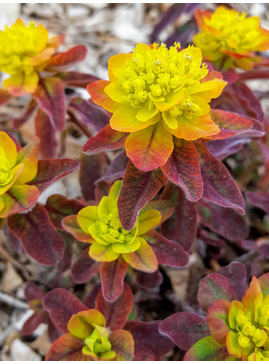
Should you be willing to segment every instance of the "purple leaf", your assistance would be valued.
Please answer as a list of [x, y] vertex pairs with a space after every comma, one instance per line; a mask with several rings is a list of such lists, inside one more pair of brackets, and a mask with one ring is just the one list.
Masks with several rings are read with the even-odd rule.
[[32, 99], [27, 108], [25, 112], [21, 117], [13, 119], [13, 125], [15, 129], [16, 129], [20, 127], [26, 122], [27, 122], [35, 110], [37, 106], [36, 100]]
[[32, 335], [32, 334], [41, 323], [47, 323], [48, 319], [48, 313], [45, 311], [38, 311], [40, 312], [35, 312], [24, 324], [22, 328], [22, 335]]
[[88, 247], [74, 263], [71, 271], [73, 280], [78, 284], [84, 283], [90, 281], [93, 276], [99, 271], [100, 264], [94, 260], [89, 256], [89, 249]]
[[57, 328], [63, 333], [68, 332], [67, 327], [68, 322], [72, 316], [72, 315], [82, 311], [88, 310], [88, 307], [81, 303], [79, 299], [66, 289], [61, 288], [57, 288], [47, 293], [43, 300], [44, 308], [49, 312], [51, 319]]
[[28, 254], [34, 259], [40, 263], [46, 265], [55, 265], [62, 259], [64, 251], [64, 242], [62, 238], [58, 233], [53, 225], [45, 208], [41, 205], [37, 204], [31, 211], [26, 214], [18, 214], [8, 217], [8, 225], [13, 234], [20, 240]]
[[177, 242], [183, 247], [185, 251], [190, 251], [192, 245], [196, 234], [196, 224], [197, 216], [195, 208], [195, 204], [188, 201], [185, 196], [184, 192], [179, 188], [171, 183], [167, 183], [164, 190], [162, 194], [162, 199], [170, 200], [174, 204], [175, 208], [175, 213], [167, 220], [162, 224], [161, 231], [163, 235], [169, 239]]
[[199, 304], [203, 311], [207, 312], [208, 308], [217, 300], [224, 299], [230, 302], [235, 299], [236, 299], [236, 295], [235, 290], [231, 282], [225, 277], [217, 273], [213, 273], [205, 277], [200, 284], [198, 291], [198, 295], [197, 296]]
[[260, 191], [255, 192], [247, 191], [246, 193], [246, 197], [249, 202], [253, 205], [258, 207], [264, 211], [269, 215], [269, 193]]
[[166, 182], [166, 178], [163, 174], [159, 169], [147, 172], [140, 171], [135, 167], [131, 161], [129, 161], [126, 171], [124, 175], [123, 182], [118, 199], [118, 203], [119, 217], [121, 221], [123, 227], [127, 230], [131, 230], [135, 224], [139, 212], [146, 204], [150, 200], [155, 197], [160, 190]]
[[180, 348], [184, 350], [188, 350], [195, 342], [206, 336], [211, 335], [206, 321], [206, 317], [199, 316], [196, 314], [188, 312], [178, 312], [168, 317], [161, 322], [159, 328], [160, 332], [166, 335]]
[[247, 275], [247, 270], [245, 266], [241, 263], [235, 261], [233, 262], [227, 266], [220, 268], [216, 273], [224, 276], [229, 279], [235, 289], [236, 293], [236, 299], [240, 301], [241, 301], [245, 293], [248, 288]]
[[136, 283], [140, 286], [146, 289], [152, 289], [160, 286], [163, 280], [163, 277], [161, 273], [158, 270], [152, 273], [148, 273], [140, 271], [136, 271]]

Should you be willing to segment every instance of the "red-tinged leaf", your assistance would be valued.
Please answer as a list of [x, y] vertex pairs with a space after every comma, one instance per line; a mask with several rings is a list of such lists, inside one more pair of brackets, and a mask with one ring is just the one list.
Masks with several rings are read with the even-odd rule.
[[239, 75], [236, 71], [235, 69], [231, 68], [222, 73], [223, 79], [227, 82], [229, 83], [227, 84], [231, 84], [235, 82], [239, 79]]
[[84, 45], [80, 45], [73, 47], [65, 52], [55, 53], [50, 59], [46, 66], [46, 71], [55, 72], [63, 70], [65, 70], [75, 64], [82, 61], [86, 58], [87, 54], [87, 49]]
[[5, 104], [13, 98], [13, 96], [6, 91], [2, 89], [0, 91], [0, 106]]
[[175, 146], [173, 151], [167, 162], [161, 169], [167, 178], [171, 180], [174, 184], [180, 187], [185, 193], [188, 200], [194, 202], [200, 199], [203, 191], [203, 184], [200, 172], [200, 166], [197, 152], [195, 147], [193, 143], [185, 140], [174, 139]]
[[173, 348], [174, 344], [168, 337], [160, 333], [158, 329], [159, 327], [160, 321], [145, 322], [137, 321], [127, 321], [124, 329], [128, 330], [132, 335], [134, 339], [135, 345], [135, 355], [132, 361], [140, 361], [161, 360], [161, 357]]
[[115, 351], [116, 355], [116, 360], [119, 361], [131, 361], [134, 356], [134, 341], [132, 336], [128, 331], [124, 330], [116, 330], [111, 333], [109, 340], [111, 342], [112, 346], [112, 350]]
[[198, 211], [199, 222], [216, 233], [222, 236], [231, 241], [239, 241], [245, 239], [248, 235], [249, 231], [245, 219], [241, 215], [234, 211], [230, 209], [224, 208], [208, 201], [201, 199], [196, 205], [197, 213]]
[[35, 131], [36, 135], [40, 138], [40, 153], [42, 158], [55, 158], [57, 153], [57, 147], [58, 145], [56, 137], [56, 131], [53, 126], [50, 122], [50, 120], [48, 116], [43, 110], [39, 108], [36, 115], [35, 120]]
[[140, 286], [146, 289], [152, 289], [160, 286], [163, 280], [163, 277], [161, 273], [160, 273], [158, 269], [157, 271], [152, 273], [148, 273], [137, 271], [136, 272], [136, 283]]
[[123, 132], [119, 132], [111, 128], [110, 125], [107, 125], [96, 135], [90, 138], [84, 146], [83, 148], [83, 152], [86, 153], [91, 153], [106, 149], [107, 150], [111, 150], [118, 149], [124, 146], [128, 133]]
[[26, 301], [29, 302], [33, 300], [42, 300], [45, 294], [40, 288], [33, 283], [31, 282], [27, 282], [25, 288], [24, 292]]
[[103, 313], [106, 320], [106, 326], [113, 330], [117, 330], [122, 328], [126, 322], [133, 308], [133, 297], [131, 288], [124, 282], [124, 290], [115, 302], [109, 302], [105, 300], [102, 294], [102, 292], [100, 289], [96, 302], [96, 309]]
[[63, 81], [65, 85], [69, 86], [73, 86], [77, 87], [86, 88], [89, 83], [99, 80], [100, 79], [92, 75], [73, 71], [68, 71], [70, 72], [61, 72], [56, 74], [55, 77], [59, 78]]
[[57, 269], [57, 276], [54, 281], [58, 281], [56, 280], [61, 278], [62, 273], [69, 269], [71, 267], [73, 252], [73, 246], [74, 246], [76, 242], [75, 238], [71, 235], [64, 231], [59, 231], [60, 234], [64, 240], [65, 245], [63, 258], [61, 260], [58, 264]]
[[247, 199], [251, 204], [260, 208], [264, 211], [269, 215], [269, 193], [260, 191], [255, 192], [247, 191], [246, 193], [246, 197]]
[[91, 200], [95, 200], [95, 182], [103, 176], [107, 166], [107, 161], [105, 153], [101, 152], [96, 154], [88, 155], [82, 154], [80, 162], [80, 170], [79, 179], [81, 187], [82, 194], [85, 200], [87, 201]]
[[226, 341], [226, 337], [230, 330], [228, 318], [229, 310], [230, 306], [230, 302], [227, 301], [223, 299], [221, 299], [216, 301], [209, 307], [207, 316], [207, 320], [208, 326], [213, 337], [219, 344], [224, 345], [225, 345]]
[[28, 210], [34, 206], [37, 201], [40, 194], [38, 190], [35, 186], [30, 186], [26, 184], [24, 185], [13, 185], [2, 197], [4, 204], [4, 208], [0, 212], [0, 218], [5, 218], [11, 215]]
[[212, 336], [208, 336], [201, 339], [192, 346], [187, 352], [184, 357], [183, 361], [227, 361], [238, 360], [235, 356], [229, 354], [227, 350], [226, 346], [222, 346], [215, 341]]
[[45, 311], [38, 311], [40, 312], [35, 312], [24, 324], [22, 328], [22, 335], [32, 335], [33, 333], [41, 323], [47, 323], [48, 319], [48, 313]]
[[61, 335], [61, 332], [57, 329], [49, 317], [48, 324], [48, 333], [50, 341], [53, 342], [57, 340]]
[[152, 248], [157, 258], [159, 264], [163, 264], [168, 265], [174, 267], [181, 267], [185, 266], [188, 262], [189, 258], [189, 254], [183, 249], [181, 245], [174, 241], [166, 239], [166, 238], [156, 231], [153, 230], [145, 236], [146, 240]]
[[167, 131], [163, 125], [159, 122], [144, 129], [131, 133], [128, 137], [125, 144], [126, 153], [127, 155], [138, 169], [144, 171], [150, 171], [162, 166], [166, 163], [174, 148], [173, 138], [170, 132]]
[[121, 189], [118, 200], [118, 204], [119, 216], [123, 227], [127, 230], [131, 230], [135, 224], [139, 211], [145, 206], [147, 202], [154, 198], [166, 182], [166, 178], [163, 174], [159, 169], [153, 171], [145, 172], [140, 171], [135, 167], [131, 161], [129, 161], [126, 171], [124, 175], [123, 181]]
[[67, 216], [77, 214], [81, 209], [86, 207], [77, 200], [73, 199], [68, 199], [64, 196], [63, 195], [55, 194], [56, 195], [51, 195], [47, 200], [45, 207], [49, 214], [51, 219], [55, 226], [58, 230], [62, 230], [63, 229], [62, 224], [62, 219]]
[[258, 279], [261, 289], [262, 292], [264, 297], [267, 297], [265, 296], [269, 295], [269, 273], [266, 273], [264, 274], [258, 278]]
[[108, 262], [103, 262], [100, 268], [100, 272], [102, 284], [102, 290], [104, 299], [109, 302], [113, 302], [120, 296], [123, 291], [124, 285], [123, 281], [127, 271], [128, 265], [122, 257], [120, 257], [114, 261]]
[[218, 134], [210, 136], [208, 139], [213, 140], [229, 138], [236, 135], [240, 135], [241, 133], [246, 131], [250, 129], [253, 125], [251, 120], [234, 113], [229, 112], [215, 109], [211, 109], [210, 115], [212, 120], [218, 125], [221, 131]]
[[74, 98], [69, 102], [68, 109], [71, 109], [77, 115], [82, 119], [80, 120], [86, 124], [86, 125], [90, 125], [93, 126], [96, 131], [99, 131], [103, 129], [109, 122], [110, 118], [108, 114], [104, 109], [99, 106], [94, 104], [91, 99], [87, 100], [83, 100], [83, 99], [79, 97], [75, 97], [77, 98]]
[[65, 116], [66, 112], [65, 101], [65, 97], [64, 86], [61, 80], [55, 77], [48, 77], [44, 78], [40, 81], [36, 90], [32, 95], [34, 99], [38, 102], [40, 107], [48, 116], [53, 127], [58, 131], [62, 131], [65, 127], [65, 122], [66, 118]]
[[100, 267], [100, 263], [97, 262], [92, 259], [89, 255], [89, 248], [87, 248], [82, 254], [74, 263], [71, 270], [73, 281], [74, 279], [75, 283], [80, 284], [90, 281], [93, 276], [98, 272]]
[[84, 304], [90, 308], [93, 309], [96, 307], [96, 300], [98, 295], [101, 288], [101, 284], [99, 283], [94, 286], [94, 287], [89, 293], [84, 296], [83, 301]]
[[220, 96], [212, 102], [212, 108], [221, 109], [230, 112], [234, 112], [240, 115], [258, 120], [262, 124], [264, 116], [259, 100], [245, 83], [240, 81], [238, 81], [228, 85], [227, 85]]
[[170, 316], [163, 320], [160, 324], [159, 329], [162, 334], [166, 335], [180, 348], [184, 350], [188, 350], [194, 343], [204, 337], [211, 335], [206, 321], [206, 318], [193, 313], [187, 312], [179, 312]]
[[215, 234], [206, 230], [202, 228], [197, 230], [197, 239], [199, 239], [211, 246], [221, 247], [226, 245], [226, 241], [223, 239], [218, 238]]
[[126, 155], [125, 151], [123, 151], [117, 154], [117, 155], [111, 163], [105, 174], [97, 181], [96, 180], [96, 184], [99, 184], [101, 182], [106, 182], [111, 183], [117, 180], [122, 178], [123, 176], [129, 160]]
[[62, 225], [64, 229], [75, 237], [78, 241], [90, 243], [94, 240], [93, 239], [90, 234], [87, 233], [83, 231], [78, 223], [77, 219], [77, 215], [66, 216], [62, 221]]
[[226, 167], [217, 159], [210, 154], [205, 145], [204, 145], [195, 142], [198, 153], [200, 162], [202, 179], [203, 179], [203, 197], [221, 206], [231, 208], [243, 214], [244, 214], [244, 201], [241, 193], [239, 189], [236, 185]]
[[43, 304], [45, 309], [49, 312], [51, 319], [55, 325], [60, 331], [64, 333], [68, 332], [67, 325], [72, 315], [82, 311], [88, 310], [88, 307], [83, 304], [79, 299], [66, 289], [61, 288], [57, 288], [47, 293], [43, 300]]
[[225, 277], [217, 273], [213, 273], [205, 277], [200, 284], [198, 291], [198, 295], [197, 296], [199, 304], [203, 311], [207, 312], [209, 308], [216, 300], [223, 299], [230, 302], [236, 298], [235, 290], [231, 282]]
[[185, 251], [190, 251], [191, 248], [196, 235], [196, 224], [197, 216], [194, 203], [189, 202], [186, 198], [184, 192], [180, 188], [176, 186], [171, 183], [167, 183], [164, 190], [162, 194], [162, 198], [170, 201], [174, 204], [175, 208], [175, 213], [166, 221], [162, 224], [161, 229], [162, 234], [169, 239], [177, 242], [183, 247]]
[[40, 263], [46, 265], [55, 265], [62, 259], [64, 251], [64, 242], [62, 238], [58, 233], [53, 225], [45, 208], [41, 205], [37, 204], [31, 211], [26, 214], [17, 214], [8, 218], [8, 225], [13, 234], [20, 240], [26, 251], [31, 257]]
[[220, 268], [216, 273], [224, 276], [229, 279], [236, 291], [236, 299], [240, 301], [241, 301], [248, 287], [247, 276], [247, 269], [242, 263], [234, 261], [236, 262], [233, 262], [227, 266]]
[[[36, 109], [37, 105], [36, 101], [33, 99], [32, 99], [27, 108], [25, 112], [21, 117], [13, 119], [13, 125], [15, 129], [19, 128], [20, 127], [26, 122], [28, 121], [33, 113]], [[1, 104], [1, 100], [0, 102]]]
[[215, 157], [220, 160], [222, 160], [228, 156], [234, 154], [238, 152], [242, 149], [243, 145], [250, 142], [251, 138], [232, 137], [227, 139], [221, 140], [217, 140], [209, 141], [206, 145], [210, 153]]
[[48, 187], [60, 178], [61, 178], [74, 171], [78, 169], [79, 163], [75, 160], [67, 158], [61, 159], [52, 159], [40, 160], [38, 164], [38, 172], [36, 177], [32, 180], [30, 184], [36, 186], [41, 193]]
[[77, 338], [70, 334], [66, 334], [61, 336], [53, 343], [45, 357], [45, 361], [89, 361], [89, 356], [85, 356], [82, 352], [82, 348], [84, 345], [84, 340]]

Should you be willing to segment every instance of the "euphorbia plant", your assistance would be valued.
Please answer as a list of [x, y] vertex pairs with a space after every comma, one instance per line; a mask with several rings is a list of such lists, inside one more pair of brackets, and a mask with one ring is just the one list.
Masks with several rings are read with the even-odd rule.
[[[6, 27], [4, 31], [0, 31], [0, 70], [5, 73], [11, 76], [3, 81], [3, 87], [0, 91], [0, 105], [4, 104], [9, 101], [12, 97], [18, 97], [26, 94], [30, 94], [32, 98], [24, 115], [18, 119], [14, 119], [14, 127], [18, 128], [29, 119], [32, 114], [35, 113], [35, 125], [36, 135], [41, 139], [41, 145], [40, 152], [44, 158], [56, 157], [57, 144], [56, 133], [64, 130], [66, 123], [66, 114], [67, 104], [65, 92], [65, 87], [81, 87], [85, 86], [90, 82], [98, 79], [90, 75], [65, 71], [78, 62], [82, 61], [86, 57], [87, 51], [86, 47], [82, 45], [76, 46], [65, 52], [57, 52], [59, 47], [63, 42], [66, 36], [62, 35], [49, 38], [48, 30], [42, 25], [36, 25], [32, 21], [27, 27], [22, 20], [18, 19], [11, 27]], [[77, 121], [73, 117], [71, 121]]]
[[[100, 270], [104, 295], [107, 300], [114, 301], [122, 291], [123, 287], [123, 280], [129, 264], [132, 268], [145, 272], [155, 272], [158, 267], [158, 262], [178, 267], [184, 266], [188, 260], [188, 253], [177, 243], [167, 239], [157, 232], [152, 229], [159, 225], [161, 221], [165, 221], [172, 213], [173, 209], [168, 201], [161, 201], [150, 204], [140, 213], [133, 229], [128, 231], [123, 228], [119, 219], [117, 203], [119, 193], [121, 186], [121, 181], [116, 181], [110, 189], [108, 196], [103, 196], [98, 206], [88, 206], [79, 211], [78, 215], [67, 216], [63, 220], [63, 225], [66, 231], [72, 234], [79, 241], [90, 243], [91, 247], [84, 252], [81, 258], [85, 262], [88, 254], [88, 265], [84, 265], [85, 272], [84, 276], [85, 280], [80, 278], [80, 282], [90, 279], [95, 272], [97, 265], [101, 264]], [[77, 264], [80, 276], [83, 276], [83, 268], [78, 260]]]
[[[135, 321], [127, 321], [128, 317], [132, 311], [133, 307], [133, 300], [132, 291], [126, 283], [123, 291], [116, 301], [112, 303], [107, 302], [104, 298], [100, 289], [99, 291], [96, 300], [85, 298], [85, 304], [82, 304], [76, 296], [64, 289], [59, 288], [51, 291], [43, 298], [44, 305], [49, 312], [52, 320], [58, 329], [65, 334], [63, 335], [53, 343], [46, 357], [46, 360], [107, 360], [120, 361], [124, 360], [128, 361], [132, 360], [155, 360], [163, 355], [173, 347], [173, 343], [167, 338], [158, 332], [158, 328], [159, 320], [151, 323]], [[86, 304], [90, 305], [91, 309], [88, 308]]]
[[268, 360], [268, 349], [269, 289], [269, 274], [267, 273], [258, 278], [253, 277], [249, 286], [241, 299], [242, 290], [245, 283], [245, 278], [244, 267], [239, 263], [233, 263], [233, 273], [237, 274], [237, 277], [231, 276], [233, 283], [240, 283], [242, 287], [232, 284], [230, 280], [224, 276], [219, 274], [211, 274], [204, 278], [199, 286], [198, 299], [200, 306], [206, 313], [206, 318], [192, 313], [183, 313], [175, 314], [163, 321], [160, 325], [160, 331], [168, 335], [180, 347], [188, 350], [183, 360]]

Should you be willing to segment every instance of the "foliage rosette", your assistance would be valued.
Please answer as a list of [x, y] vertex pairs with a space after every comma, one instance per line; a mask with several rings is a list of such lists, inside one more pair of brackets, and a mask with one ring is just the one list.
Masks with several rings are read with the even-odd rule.
[[66, 289], [60, 288], [54, 289], [45, 295], [43, 301], [43, 305], [48, 312], [52, 321], [63, 335], [53, 343], [49, 351], [46, 356], [46, 360], [71, 360], [75, 361], [88, 360], [107, 360], [118, 361], [157, 360], [174, 347], [170, 339], [159, 333], [158, 329], [159, 321], [147, 322], [136, 321], [128, 319], [133, 310], [133, 297], [131, 288], [125, 282], [123, 291], [115, 302], [106, 301], [100, 289], [97, 293], [92, 294], [96, 288], [88, 295], [84, 297], [84, 303]]
[[0, 105], [7, 103], [12, 98], [30, 94], [32, 98], [23, 115], [13, 120], [14, 127], [19, 129], [33, 114], [35, 118], [35, 131], [41, 142], [40, 148], [40, 152], [43, 158], [55, 158], [57, 153], [57, 144], [56, 132], [63, 131], [65, 127], [66, 111], [67, 105], [65, 91], [65, 86], [70, 87], [85, 87], [90, 82], [97, 80], [97, 78], [88, 74], [83, 74], [78, 72], [66, 71], [73, 65], [84, 60], [87, 54], [87, 50], [85, 46], [81, 45], [76, 46], [64, 52], [57, 52], [58, 49], [65, 39], [65, 35], [58, 35], [50, 38], [48, 31], [42, 24], [36, 25], [33, 21], [26, 25], [20, 18], [10, 27], [6, 26], [4, 31], [0, 31], [0, 70], [11, 77], [4, 79], [2, 88], [0, 91]]
[[[241, 295], [236, 293], [237, 285], [242, 278], [245, 282], [245, 274], [242, 270], [239, 263], [232, 263], [233, 267], [229, 273], [226, 268], [219, 274], [213, 274], [209, 275], [201, 282], [198, 293], [198, 300], [203, 311], [207, 312], [206, 321], [205, 317], [194, 314], [184, 313], [180, 313], [173, 315], [162, 322], [160, 326], [161, 332], [167, 334], [178, 346], [187, 351], [183, 360], [236, 360], [240, 359], [244, 361], [268, 361], [269, 347], [268, 348], [269, 300], [269, 277], [268, 273], [261, 276], [258, 279], [254, 276], [241, 301], [235, 299]], [[239, 276], [235, 278], [232, 274], [231, 276], [232, 271]], [[230, 275], [230, 280], [225, 277]]]
[[225, 69], [232, 67], [239, 67], [246, 70], [251, 70], [255, 64], [261, 59], [255, 55], [255, 51], [263, 52], [269, 48], [269, 31], [261, 27], [259, 17], [247, 17], [245, 13], [240, 13], [233, 9], [229, 9], [223, 6], [218, 6], [213, 13], [207, 10], [196, 9], [195, 16], [200, 32], [194, 36], [193, 40], [194, 44], [202, 50], [203, 57], [207, 60], [214, 63], [218, 67]]
[[38, 138], [35, 139], [29, 144], [23, 148], [18, 147], [13, 139], [5, 132], [0, 131], [0, 218], [3, 219], [13, 214], [25, 211], [31, 208], [36, 202], [39, 196], [39, 192], [36, 187], [28, 184], [36, 177], [38, 170], [38, 162], [39, 142]]
[[[224, 207], [234, 208], [242, 213], [244, 209], [242, 196], [224, 165], [212, 156], [206, 145], [207, 141], [227, 139], [242, 134], [253, 127], [252, 119], [227, 111], [209, 108], [211, 100], [219, 97], [226, 84], [221, 73], [209, 70], [202, 60], [201, 50], [193, 46], [180, 50], [180, 45], [177, 43], [168, 49], [164, 44], [148, 46], [143, 44], [138, 44], [132, 53], [112, 56], [108, 62], [109, 81], [97, 81], [89, 84], [87, 89], [91, 96], [93, 102], [112, 113], [110, 124], [88, 140], [83, 149], [85, 153], [97, 152], [103, 149], [117, 149], [125, 146], [126, 153], [130, 161], [125, 172], [120, 200], [127, 199], [127, 188], [134, 190], [133, 179], [145, 184], [151, 177], [155, 182], [155, 189], [150, 198], [154, 197], [164, 185], [168, 179], [181, 188], [189, 201], [195, 202], [204, 197]], [[133, 201], [129, 209], [139, 210], [137, 205], [141, 195], [133, 193], [129, 200]], [[120, 218], [125, 228], [133, 227], [134, 219], [129, 224], [121, 213]], [[226, 178], [221, 185], [217, 182], [220, 174]], [[149, 199], [144, 195], [144, 202], [141, 201], [140, 210]]]
[[[108, 196], [103, 196], [98, 206], [88, 206], [79, 211], [78, 215], [67, 216], [63, 220], [63, 227], [79, 241], [90, 243], [90, 248], [85, 251], [73, 267], [83, 277], [78, 279], [79, 282], [86, 281], [90, 278], [93, 271], [93, 267], [101, 263], [100, 271], [102, 280], [104, 295], [110, 301], [114, 301], [122, 291], [123, 287], [122, 284], [128, 265], [137, 270], [148, 273], [155, 272], [158, 268], [158, 262], [161, 263], [179, 267], [184, 266], [188, 260], [188, 255], [180, 245], [172, 241], [167, 239], [153, 229], [170, 216], [173, 212], [173, 206], [167, 201], [151, 203], [141, 211], [133, 228], [128, 231], [123, 228], [119, 218], [118, 202], [118, 198], [122, 182], [117, 180], [112, 186], [109, 192]], [[85, 269], [85, 275], [81, 272]], [[85, 264], [83, 268], [82, 263]]]

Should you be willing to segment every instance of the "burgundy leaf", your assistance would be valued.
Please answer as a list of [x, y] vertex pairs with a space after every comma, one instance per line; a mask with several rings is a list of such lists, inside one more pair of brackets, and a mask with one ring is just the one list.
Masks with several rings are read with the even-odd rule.
[[221, 206], [230, 208], [234, 209], [242, 214], [244, 213], [244, 202], [243, 198], [239, 189], [236, 185], [226, 167], [217, 159], [210, 154], [205, 145], [199, 143], [195, 143], [199, 156], [201, 169], [201, 173], [203, 180], [203, 184], [204, 188], [202, 197], [207, 199]]
[[114, 302], [119, 296], [123, 291], [124, 285], [123, 281], [128, 267], [128, 265], [123, 258], [119, 257], [117, 260], [109, 262], [104, 262], [101, 264], [100, 271], [102, 286], [103, 297], [109, 302]]
[[183, 140], [179, 140], [174, 138], [174, 142], [175, 146], [173, 151], [167, 162], [161, 169], [165, 176], [171, 180], [175, 184], [182, 188], [185, 193], [188, 200], [194, 202], [200, 199], [203, 191], [203, 184], [200, 172], [200, 166], [197, 152], [195, 147], [193, 143], [188, 141]]
[[94, 287], [83, 299], [83, 303], [90, 308], [93, 309], [96, 307], [96, 300], [98, 295], [101, 288], [101, 284], [99, 283], [94, 286]]
[[68, 199], [64, 196], [63, 195], [55, 194], [56, 195], [51, 195], [47, 200], [45, 207], [48, 212], [53, 223], [58, 230], [63, 230], [62, 225], [62, 219], [67, 216], [72, 215], [76, 215], [81, 209], [86, 207], [77, 200], [73, 199]]
[[56, 74], [55, 77], [59, 78], [63, 81], [65, 85], [70, 86], [85, 88], [86, 88], [89, 83], [99, 80], [100, 79], [92, 75], [73, 71], [69, 71], [67, 72], [61, 72]]
[[220, 160], [222, 160], [228, 156], [229, 156], [238, 152], [242, 149], [243, 145], [250, 142], [251, 139], [249, 138], [231, 137], [231, 138], [220, 140], [215, 140], [209, 141], [206, 145], [210, 153], [215, 157]]
[[253, 205], [258, 207], [264, 211], [269, 215], [269, 193], [260, 191], [255, 192], [247, 191], [246, 193], [246, 197], [249, 202]]
[[68, 322], [72, 316], [72, 315], [82, 311], [88, 310], [88, 307], [81, 303], [79, 299], [66, 289], [61, 288], [57, 288], [47, 293], [43, 300], [44, 307], [49, 313], [52, 321], [59, 330], [64, 333], [68, 331], [67, 326]]
[[133, 321], [127, 321], [124, 329], [128, 330], [132, 335], [134, 339], [135, 345], [135, 356], [132, 361], [150, 361], [161, 360], [161, 357], [173, 348], [174, 344], [168, 337], [161, 334], [158, 329], [160, 321], [145, 322]]
[[41, 205], [37, 204], [31, 211], [26, 214], [18, 214], [8, 217], [8, 225], [13, 234], [20, 240], [28, 254], [34, 259], [40, 263], [46, 265], [55, 265], [62, 259], [64, 251], [64, 242], [61, 236], [57, 232], [50, 219], [47, 210]]
[[174, 343], [180, 348], [187, 351], [195, 342], [206, 336], [211, 335], [207, 324], [206, 317], [198, 316], [197, 314], [188, 312], [178, 312], [168, 317], [161, 322], [159, 328], [160, 332], [166, 335], [173, 340]]
[[208, 201], [202, 199], [196, 204], [196, 208], [198, 213], [199, 218], [199, 222], [210, 229], [214, 232], [224, 237], [229, 240], [233, 241], [237, 241], [245, 239], [248, 235], [248, 227], [246, 223], [244, 218], [236, 212], [230, 209], [224, 208]]
[[32, 282], [27, 282], [25, 288], [24, 292], [26, 301], [29, 302], [33, 300], [39, 299], [37, 300], [42, 300], [45, 294], [39, 287]]
[[40, 153], [43, 159], [44, 158], [55, 158], [56, 156], [57, 148], [58, 144], [56, 138], [56, 131], [53, 126], [50, 122], [50, 120], [48, 116], [43, 110], [39, 108], [36, 115], [35, 120], [35, 129], [36, 137], [37, 135], [40, 139]]
[[36, 176], [29, 184], [36, 186], [40, 192], [42, 192], [53, 183], [57, 180], [78, 169], [79, 163], [75, 160], [67, 158], [62, 159], [52, 159], [40, 160], [38, 163], [38, 172]]
[[142, 287], [146, 289], [152, 289], [160, 286], [163, 280], [163, 277], [161, 273], [158, 270], [152, 273], [148, 273], [140, 271], [136, 271], [136, 283]]
[[102, 294], [102, 292], [100, 289], [96, 302], [96, 309], [103, 313], [106, 320], [106, 326], [113, 330], [117, 330], [123, 328], [124, 325], [133, 309], [133, 297], [131, 288], [124, 282], [124, 290], [115, 302], [109, 302], [105, 300]]
[[188, 263], [189, 255], [182, 247], [181, 245], [174, 241], [166, 239], [166, 238], [156, 231], [153, 230], [145, 236], [148, 243], [152, 247], [157, 258], [159, 264], [165, 264], [174, 267], [183, 267]]
[[24, 324], [22, 328], [22, 335], [32, 335], [32, 334], [41, 323], [47, 323], [48, 319], [48, 313], [45, 311], [38, 311], [40, 312], [35, 312]]
[[90, 138], [84, 146], [83, 148], [83, 152], [86, 153], [91, 153], [106, 149], [111, 150], [118, 149], [124, 146], [128, 133], [116, 131], [111, 128], [110, 125], [107, 125], [96, 135]]
[[58, 276], [56, 276], [55, 280], [60, 279], [63, 272], [64, 272], [71, 267], [73, 252], [73, 247], [76, 242], [75, 238], [70, 234], [64, 231], [59, 231], [60, 234], [64, 240], [65, 245], [63, 258], [61, 260], [58, 264], [57, 271], [58, 269]]
[[216, 273], [224, 276], [229, 279], [235, 289], [236, 293], [236, 299], [240, 301], [241, 301], [248, 287], [247, 276], [247, 269], [242, 263], [235, 261], [233, 262], [227, 266], [220, 268]]
[[110, 182], [110, 183], [122, 178], [123, 176], [129, 160], [126, 155], [125, 151], [123, 151], [118, 154], [117, 155], [111, 163], [108, 169], [104, 175], [97, 181], [96, 182], [98, 183], [102, 181]]
[[105, 154], [102, 151], [101, 153], [89, 155], [82, 154], [80, 164], [80, 171], [79, 178], [81, 187], [82, 195], [86, 201], [93, 200], [95, 199], [95, 182], [103, 176], [106, 168], [107, 167]]
[[80, 45], [73, 47], [66, 52], [62, 52], [56, 53], [52, 56], [46, 66], [46, 70], [54, 72], [56, 71], [63, 70], [79, 62], [83, 61], [86, 57], [87, 53], [87, 49], [84, 45]]
[[58, 131], [62, 131], [65, 127], [65, 116], [66, 112], [65, 103], [65, 97], [64, 86], [62, 82], [59, 78], [53, 77], [48, 77], [41, 80], [40, 81], [36, 91], [32, 95], [34, 99], [38, 102], [41, 109], [46, 112], [48, 116], [53, 127]]
[[161, 231], [163, 235], [169, 239], [177, 242], [183, 247], [185, 251], [190, 251], [192, 245], [196, 234], [196, 224], [197, 216], [194, 203], [189, 202], [186, 198], [184, 192], [180, 188], [176, 186], [171, 183], [167, 183], [164, 190], [162, 194], [162, 199], [171, 200], [175, 206], [175, 213], [167, 220], [162, 224]]
[[145, 206], [148, 201], [155, 197], [160, 190], [164, 185], [167, 179], [159, 169], [147, 172], [139, 171], [130, 160], [124, 175], [123, 181], [118, 200], [119, 217], [121, 221], [123, 227], [127, 230], [131, 230], [135, 224], [139, 211]]
[[99, 270], [100, 264], [94, 260], [89, 256], [89, 249], [88, 247], [74, 263], [71, 271], [73, 280], [78, 284], [84, 283], [90, 280]]
[[109, 122], [110, 118], [108, 114], [104, 109], [97, 105], [93, 103], [91, 99], [87, 100], [83, 100], [82, 98], [78, 97], [71, 99], [67, 109], [71, 109], [77, 115], [81, 118], [81, 121], [92, 126], [93, 126], [96, 131], [99, 131], [105, 127]]
[[224, 299], [230, 302], [236, 298], [236, 293], [234, 288], [231, 282], [225, 277], [217, 273], [213, 273], [205, 277], [200, 284], [198, 291], [198, 295], [197, 296], [199, 304], [203, 311], [207, 312], [208, 308], [217, 300]]
[[259, 68], [250, 70], [251, 71], [247, 71], [240, 73], [239, 72], [239, 76], [240, 80], [246, 80], [255, 79], [253, 80], [259, 79], [263, 79], [261, 80], [268, 79], [269, 77], [269, 70], [268, 68], [264, 68], [260, 67]]
[[[15, 129], [19, 128], [21, 126], [26, 122], [27, 122], [35, 110], [37, 105], [36, 101], [33, 99], [32, 99], [27, 108], [25, 112], [21, 117], [13, 119], [13, 125]], [[0, 102], [1, 104], [1, 100]]]

